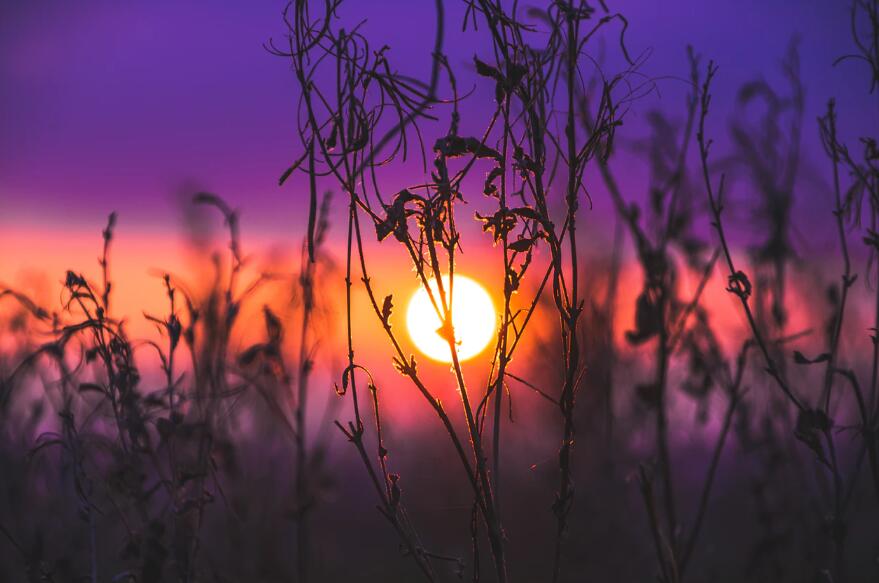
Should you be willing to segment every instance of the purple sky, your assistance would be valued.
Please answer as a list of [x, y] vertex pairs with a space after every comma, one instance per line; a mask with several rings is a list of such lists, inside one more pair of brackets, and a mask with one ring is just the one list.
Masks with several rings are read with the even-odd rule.
[[[277, 178], [297, 152], [294, 130], [295, 84], [286, 62], [263, 51], [262, 42], [285, 31], [280, 16], [283, 0], [218, 2], [176, 1], [57, 3], [36, 0], [0, 4], [0, 225], [50, 224], [98, 229], [111, 209], [121, 212], [121, 226], [149, 229], [179, 226], [178, 195], [200, 188], [217, 192], [244, 210], [246, 224], [279, 234], [303, 224], [297, 184], [278, 189]], [[654, 76], [685, 75], [684, 47], [689, 43], [721, 64], [715, 110], [718, 143], [724, 142], [731, 96], [740, 84], [760, 75], [777, 79], [778, 63], [792, 35], [800, 34], [803, 77], [807, 92], [804, 161], [822, 165], [814, 121], [830, 95], [836, 95], [842, 109], [841, 130], [853, 143], [859, 127], [879, 125], [876, 96], [869, 96], [866, 69], [851, 62], [832, 68], [833, 58], [851, 50], [847, 4], [838, 0], [742, 0], [658, 2], [654, 0], [625, 0], [614, 5], [629, 18], [628, 44], [631, 52], [654, 51], [643, 72]], [[392, 58], [400, 70], [424, 78], [428, 67], [432, 32], [419, 26], [433, 21], [433, 0], [356, 1], [350, 0], [341, 13], [353, 23], [368, 15], [367, 33], [375, 45], [386, 43], [393, 47]], [[469, 68], [474, 53], [487, 54], [471, 33], [460, 33], [462, 2], [447, 0], [447, 53], [460, 70]], [[663, 94], [638, 103], [625, 127], [626, 136], [638, 135], [644, 110], [659, 105], [680, 112], [681, 83], [662, 81]], [[465, 107], [465, 122], [477, 123], [482, 110]], [[798, 205], [807, 214], [812, 204], [808, 192]]]

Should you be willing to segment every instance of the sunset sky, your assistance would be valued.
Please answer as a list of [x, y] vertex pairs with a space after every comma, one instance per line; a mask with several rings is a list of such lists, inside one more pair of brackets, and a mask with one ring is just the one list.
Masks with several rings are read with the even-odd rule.
[[[878, 39], [875, 0], [87, 0], [0, 0], [0, 580], [248, 582], [414, 581], [420, 566], [429, 581], [663, 581], [721, 581], [877, 581], [879, 388], [879, 210], [873, 140], [879, 128], [878, 56], [851, 58], [859, 38]], [[319, 207], [317, 261], [309, 264], [308, 241], [312, 194], [332, 203]], [[797, 54], [803, 102], [801, 124], [784, 65]], [[372, 150], [405, 126], [408, 158]], [[836, 102], [838, 145], [819, 132], [831, 98]], [[295, 5], [297, 42], [288, 45], [284, 9]], [[108, 262], [101, 261], [108, 215], [116, 218]], [[424, 297], [440, 281], [453, 304]], [[443, 60], [433, 55], [439, 21], [444, 21]], [[851, 1], [863, 1], [861, 22], [851, 22]], [[271, 54], [272, 41], [305, 61]]]
[[[40, 272], [50, 283], [59, 280], [67, 266], [92, 271], [107, 213], [119, 212], [117, 257], [121, 278], [133, 293], [158, 284], [149, 269], [179, 268], [185, 200], [198, 189], [218, 193], [241, 211], [245, 239], [253, 251], [282, 247], [294, 258], [305, 220], [304, 176], [297, 175], [281, 188], [277, 177], [298, 154], [295, 132], [296, 88], [289, 64], [265, 51], [262, 43], [285, 34], [281, 13], [284, 3], [158, 1], [146, 3], [51, 4], [44, 2], [5, 2], [0, 10], [0, 194], [0, 280], [25, 285]], [[621, 132], [624, 138], [643, 136], [645, 112], [657, 106], [680, 117], [685, 88], [679, 78], [686, 75], [685, 45], [720, 63], [712, 122], [720, 153], [728, 142], [725, 133], [737, 87], [760, 76], [778, 81], [779, 62], [793, 36], [799, 35], [806, 100], [797, 230], [829, 214], [828, 166], [819, 145], [814, 121], [835, 89], [847, 88], [839, 98], [841, 135], [856, 135], [860, 124], [879, 124], [879, 108], [867, 92], [865, 71], [852, 61], [833, 67], [833, 59], [851, 49], [848, 14], [833, 0], [792, 3], [779, 0], [760, 1], [686, 2], [667, 9], [654, 2], [630, 0], [616, 5], [630, 19], [627, 41], [633, 56], [651, 52], [641, 72], [658, 80], [659, 92], [634, 104]], [[391, 45], [391, 59], [401, 71], [423, 79], [427, 75], [433, 32], [417, 25], [434, 19], [434, 2], [383, 1], [390, 19], [374, 11], [363, 29], [367, 37]], [[462, 41], [462, 3], [447, 2], [445, 51], [459, 72], [461, 86], [492, 90], [471, 71], [475, 40]], [[463, 110], [463, 131], [481, 132], [491, 101], [475, 97]], [[628, 196], [638, 200], [644, 191], [646, 176], [623, 168], [627, 152], [615, 161]], [[388, 178], [388, 191], [422, 180], [420, 164], [410, 164]], [[368, 2], [344, 6], [352, 25], [365, 17]], [[608, 199], [594, 195], [594, 217], [610, 216]], [[821, 245], [813, 234], [805, 244]]]
[[[281, 18], [284, 1], [207, 3], [185, 0], [132, 3], [92, 2], [77, 5], [42, 2], [5, 2], [0, 12], [0, 226], [37, 229], [50, 224], [77, 231], [98, 229], [110, 209], [120, 211], [120, 228], [150, 231], [176, 225], [179, 214], [174, 196], [199, 188], [213, 190], [243, 209], [249, 225], [282, 236], [301, 223], [301, 181], [279, 189], [276, 179], [295, 155], [295, 81], [285, 60], [269, 55], [261, 45], [271, 37], [281, 38], [285, 32]], [[643, 71], [654, 77], [685, 76], [684, 47], [689, 43], [720, 64], [715, 111], [727, 113], [734, 89], [755, 77], [777, 78], [777, 63], [793, 35], [800, 34], [803, 79], [807, 92], [807, 123], [820, 113], [833, 88], [852, 89], [840, 98], [842, 135], [864, 122], [878, 123], [876, 101], [867, 95], [866, 76], [857, 63], [832, 66], [834, 58], [851, 50], [848, 13], [834, 0], [791, 3], [780, 0], [704, 2], [692, 0], [666, 8], [657, 2], [630, 0], [613, 4], [631, 21], [627, 37], [632, 54], [653, 51]], [[391, 58], [402, 72], [425, 77], [433, 34], [416, 26], [433, 18], [434, 2], [387, 1], [346, 4], [345, 9], [353, 24], [367, 15], [354, 12], [381, 4], [394, 19], [374, 12], [365, 28], [367, 36], [392, 46]], [[447, 52], [469, 85], [474, 43], [460, 41], [461, 3], [447, 2]], [[680, 83], [670, 79], [660, 82], [663, 104], [654, 95], [635, 107], [624, 131], [636, 135], [645, 109], [659, 105], [679, 109]], [[809, 124], [804, 132], [807, 158], [820, 160], [814, 127]], [[479, 112], [470, 108], [464, 114], [477, 129]]]

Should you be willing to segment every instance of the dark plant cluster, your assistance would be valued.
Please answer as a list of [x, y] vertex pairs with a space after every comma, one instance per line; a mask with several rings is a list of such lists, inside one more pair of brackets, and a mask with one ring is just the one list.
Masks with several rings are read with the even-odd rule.
[[[218, 210], [228, 230], [228, 253], [209, 258], [214, 279], [206, 288], [168, 273], [158, 276], [167, 299], [167, 313], [141, 315], [156, 326], [158, 340], [132, 340], [125, 331], [125, 320], [114, 316], [110, 257], [117, 215], [111, 214], [103, 236], [103, 253], [100, 259], [101, 281], [96, 283], [72, 270], [64, 278], [60, 311], [45, 310], [20, 292], [2, 289], [17, 305], [4, 331], [14, 338], [16, 350], [4, 354], [2, 384], [4, 507], [0, 528], [13, 553], [4, 556], [3, 580], [62, 581], [146, 581], [198, 579], [200, 548], [204, 543], [208, 509], [220, 504], [239, 522], [226, 533], [235, 539], [248, 536], [240, 517], [252, 504], [245, 488], [247, 464], [240, 458], [253, 448], [239, 439], [244, 429], [238, 407], [246, 408], [254, 420], [292, 439], [297, 460], [296, 505], [286, 504], [281, 512], [306, 515], [309, 496], [303, 476], [321, 471], [321, 440], [306, 447], [302, 433], [313, 344], [314, 318], [326, 319], [326, 305], [316, 305], [315, 292], [331, 266], [321, 258], [328, 204], [322, 206], [314, 238], [316, 262], [304, 261], [298, 278], [265, 270], [243, 283], [249, 266], [240, 241], [237, 213], [212, 193], [196, 194], [193, 204]], [[290, 344], [283, 338], [291, 317], [275, 315], [267, 302], [263, 307], [266, 340], [238, 351], [235, 331], [243, 308], [270, 283], [286, 283], [293, 290], [301, 333], [298, 359], [289, 359]], [[157, 362], [160, 370], [143, 377], [137, 359]], [[99, 549], [112, 548], [114, 559], [109, 565]], [[231, 492], [221, 485], [229, 479], [237, 484]], [[44, 396], [35, 400], [30, 395], [36, 391]]]

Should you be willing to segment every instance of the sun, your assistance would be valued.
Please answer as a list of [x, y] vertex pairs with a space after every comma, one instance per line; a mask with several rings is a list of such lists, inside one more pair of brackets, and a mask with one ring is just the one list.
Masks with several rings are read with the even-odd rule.
[[[494, 337], [497, 323], [495, 309], [491, 298], [485, 288], [472, 279], [455, 273], [452, 303], [452, 321], [457, 343], [457, 352], [459, 361], [467, 360], [479, 354]], [[417, 348], [429, 358], [443, 362], [452, 362], [452, 356], [447, 341], [438, 334], [441, 322], [425, 288], [421, 286], [413, 295], [408, 305], [406, 321], [409, 334]], [[439, 304], [439, 296], [436, 280], [430, 280], [430, 288], [435, 299]], [[443, 276], [443, 289], [448, 294], [448, 276]]]

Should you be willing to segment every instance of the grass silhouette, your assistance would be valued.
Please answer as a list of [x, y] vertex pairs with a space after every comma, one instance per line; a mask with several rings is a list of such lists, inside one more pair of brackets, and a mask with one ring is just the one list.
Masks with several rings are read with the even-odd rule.
[[[640, 73], [646, 57], [629, 55], [626, 18], [603, 4], [559, 2], [529, 9], [490, 0], [465, 0], [464, 26], [484, 39], [469, 66], [481, 84], [472, 90], [460, 86], [461, 69], [445, 56], [449, 25], [443, 0], [436, 0], [430, 71], [421, 80], [398, 73], [388, 49], [345, 21], [342, 1], [295, 1], [284, 12], [287, 37], [266, 43], [267, 51], [289, 63], [298, 89], [298, 151], [278, 183], [307, 182], [308, 218], [295, 271], [259, 266], [245, 249], [239, 212], [214, 193], [195, 193], [190, 203], [223, 219], [226, 250], [199, 257], [210, 280], [161, 272], [157, 289], [167, 300], [167, 312], [141, 314], [156, 329], [154, 338], [132, 339], [113, 300], [115, 212], [103, 230], [98, 282], [76, 269], [65, 273], [59, 306], [43, 306], [24, 291], [2, 284], [4, 348], [0, 356], [0, 577], [12, 581], [442, 581], [459, 579], [509, 581], [645, 580], [866, 581], [876, 579], [879, 443], [879, 289], [871, 272], [879, 240], [879, 171], [875, 138], [863, 136], [855, 153], [838, 134], [836, 100], [816, 122], [833, 180], [827, 223], [837, 236], [841, 274], [822, 257], [799, 257], [792, 232], [805, 120], [796, 42], [782, 61], [785, 89], [760, 80], [739, 88], [730, 126], [730, 155], [715, 157], [708, 128], [718, 67], [689, 48], [683, 112], [649, 111], [647, 138], [634, 141], [621, 134], [624, 121], [660, 83]], [[495, 340], [477, 367], [459, 361], [451, 298], [463, 254], [482, 245], [497, 277], [482, 282], [496, 294], [500, 313]], [[399, 329], [402, 292], [383, 280], [378, 248], [396, 250], [431, 298], [452, 363], [439, 374], [411, 352]], [[852, 5], [856, 53], [842, 58], [867, 63], [877, 85], [877, 3], [863, 0]], [[803, 308], [796, 299], [810, 269], [827, 289], [827, 306]], [[635, 159], [650, 181], [644, 198], [624, 190], [617, 176]], [[587, 209], [598, 195], [611, 202], [613, 230], [594, 229]], [[745, 205], [760, 233], [756, 246], [742, 245], [734, 225]], [[382, 173], [420, 161], [422, 177], [399, 189]], [[343, 261], [337, 267], [328, 236], [331, 224], [344, 230]], [[476, 99], [490, 112], [474, 130], [461, 120]], [[405, 398], [422, 426], [401, 423], [394, 406]], [[749, 194], [746, 205], [732, 197], [728, 174]], [[868, 333], [849, 315], [854, 309], [872, 314]], [[328, 342], [337, 312], [344, 338]], [[383, 375], [381, 358], [393, 362], [394, 376]], [[729, 326], [732, 310], [746, 328]]]

